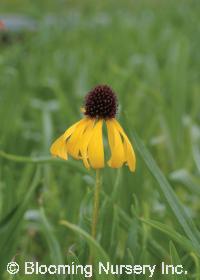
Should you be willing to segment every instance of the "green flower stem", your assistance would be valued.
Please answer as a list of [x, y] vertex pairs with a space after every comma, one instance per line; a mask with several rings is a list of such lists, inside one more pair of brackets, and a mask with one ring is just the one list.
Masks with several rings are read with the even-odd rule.
[[92, 225], [91, 234], [94, 239], [96, 239], [97, 229], [98, 218], [99, 212], [99, 204], [100, 196], [101, 184], [100, 173], [100, 169], [97, 169], [96, 172], [96, 181], [95, 185], [94, 202], [93, 210]]
[[[100, 193], [101, 187], [100, 169], [97, 169], [96, 172], [96, 178], [95, 189], [94, 196], [93, 213], [92, 220], [91, 231], [91, 235], [94, 240], [96, 240], [97, 231], [97, 227], [99, 212]], [[91, 264], [93, 264], [93, 258], [94, 256], [92, 250], [91, 250], [88, 263]], [[90, 279], [92, 279], [91, 277]]]

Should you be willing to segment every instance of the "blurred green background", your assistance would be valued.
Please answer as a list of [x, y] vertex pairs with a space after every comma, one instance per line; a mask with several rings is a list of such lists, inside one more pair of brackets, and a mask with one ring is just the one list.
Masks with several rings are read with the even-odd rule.
[[[0, 32], [0, 219], [0, 267], [1, 279], [85, 279], [81, 276], [24, 276], [22, 271], [20, 275], [11, 277], [6, 271], [6, 264], [13, 258], [22, 265], [26, 261], [38, 261], [44, 264], [73, 262], [87, 264], [90, 241], [79, 232], [80, 228], [90, 235], [90, 229], [95, 173], [85, 170], [81, 162], [52, 160], [49, 153], [50, 143], [68, 127], [81, 118], [80, 108], [83, 104], [85, 94], [97, 84], [108, 84], [117, 92], [120, 104], [118, 118], [137, 149], [137, 170], [133, 176], [125, 166], [120, 170], [105, 168], [103, 172], [103, 189], [101, 197], [101, 208], [98, 226], [98, 242], [113, 263], [160, 264], [162, 260], [168, 263], [182, 263], [189, 275], [161, 275], [159, 269], [153, 279], [200, 279], [200, 235], [198, 229], [200, 225], [200, 176], [200, 129], [199, 125], [200, 115], [200, 51], [200, 1], [162, 1], [154, 0], [130, 1], [126, 0], [112, 1], [98, 1], [8, 0], [0, 0], [0, 19], [4, 20], [8, 27]], [[123, 275], [116, 277], [96, 275], [96, 279], [148, 279], [148, 276], [133, 276]], [[59, 220], [67, 220], [78, 228], [65, 227], [59, 224]], [[96, 250], [96, 256], [101, 260], [103, 256]], [[142, 147], [141, 138], [147, 148]], [[152, 162], [150, 152], [156, 161]], [[136, 138], [134, 130], [140, 137]]]

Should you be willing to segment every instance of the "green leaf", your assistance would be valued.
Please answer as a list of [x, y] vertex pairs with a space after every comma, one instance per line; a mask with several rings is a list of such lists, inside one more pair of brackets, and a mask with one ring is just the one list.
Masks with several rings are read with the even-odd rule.
[[172, 228], [165, 224], [163, 224], [159, 222], [149, 219], [140, 218], [141, 221], [162, 232], [166, 234], [176, 242], [180, 244], [184, 249], [190, 252], [194, 252], [198, 253], [194, 247], [191, 241], [187, 238], [180, 234], [176, 231], [172, 229]]
[[132, 134], [134, 141], [136, 147], [140, 155], [143, 159], [147, 167], [158, 183], [156, 185], [162, 193], [163, 194], [165, 199], [178, 221], [181, 226], [189, 239], [193, 242], [193, 246], [198, 252], [200, 255], [200, 243], [199, 241], [200, 237], [199, 232], [196, 227], [191, 221], [191, 219], [187, 214], [183, 206], [180, 202], [166, 178], [156, 163], [152, 156], [148, 150], [144, 145], [140, 139], [134, 131]]
[[87, 169], [86, 169], [77, 162], [72, 160], [67, 160], [56, 159], [50, 156], [42, 157], [29, 157], [16, 155], [7, 153], [1, 150], [0, 151], [0, 157], [1, 157], [8, 160], [20, 163], [29, 163], [36, 164], [40, 163], [43, 164], [47, 163], [54, 164], [64, 164], [68, 166], [69, 168], [74, 169], [84, 174], [88, 174], [88, 173]]
[[[68, 263], [69, 264], [75, 263], [74, 264], [75, 266], [80, 265], [80, 262], [77, 256], [70, 250], [67, 257]], [[71, 273], [70, 277], [70, 280], [83, 280], [86, 278], [79, 272], [78, 271], [77, 275], [72, 275]]]
[[[44, 234], [44, 236], [47, 241], [50, 252], [50, 255], [52, 263], [56, 265], [63, 264], [63, 259], [60, 246], [54, 232], [52, 227], [48, 221], [45, 213], [43, 208], [40, 209], [41, 225], [42, 229]], [[65, 276], [63, 275], [57, 275], [56, 278], [59, 279], [65, 279]]]
[[[120, 225], [127, 233], [129, 231], [131, 227], [133, 222], [133, 218], [132, 218], [119, 206], [115, 204], [115, 206], [117, 209], [119, 215], [119, 219]], [[160, 255], [162, 258], [166, 257], [168, 253], [167, 252], [156, 240], [150, 239], [148, 241], [147, 247], [148, 245], [148, 250], [151, 251], [152, 254], [156, 256]], [[143, 230], [141, 226], [139, 226], [138, 230], [141, 237], [143, 234]], [[105, 199], [110, 201], [111, 200], [109, 196], [107, 196], [103, 191], [102, 193]]]
[[18, 237], [20, 227], [23, 220], [23, 216], [29, 204], [29, 202], [34, 193], [35, 190], [40, 180], [40, 168], [37, 168], [35, 175], [32, 182], [31, 187], [27, 186], [27, 193], [23, 200], [19, 205], [18, 207], [17, 207], [1, 222], [0, 227], [0, 258], [1, 264], [0, 269], [1, 271], [5, 269], [5, 265], [9, 262], [14, 252], [16, 245], [17, 235]]
[[97, 243], [97, 241], [92, 238], [89, 234], [82, 229], [76, 225], [69, 222], [65, 220], [61, 220], [63, 221], [60, 221], [60, 224], [65, 226], [73, 231], [84, 238], [88, 244], [94, 251], [98, 257], [100, 257], [101, 260], [106, 262], [110, 261], [108, 256], [101, 246]]
[[[171, 241], [170, 243], [170, 251], [171, 263], [173, 266], [182, 265], [180, 258], [174, 245]], [[187, 276], [186, 278], [187, 272], [186, 273], [183, 266], [183, 268], [184, 272], [181, 274], [173, 274], [172, 277], [173, 280], [187, 280]]]
[[[76, 225], [72, 224], [69, 222], [65, 220], [64, 220], [60, 222], [60, 224], [65, 226], [73, 231], [77, 234], [81, 236], [87, 242], [90, 247], [90, 251], [91, 250], [93, 254], [95, 259], [95, 263], [101, 262], [105, 264], [108, 262], [110, 263], [110, 261], [109, 257], [102, 247], [99, 245], [97, 241], [92, 238], [89, 234], [82, 229]], [[97, 273], [95, 278], [96, 280], [105, 279], [105, 275], [98, 275], [98, 273]], [[112, 275], [106, 275], [106, 279], [111, 280], [115, 279], [114, 278]], [[95, 264], [93, 267], [95, 271]]]
[[[127, 251], [126, 264], [128, 264], [132, 265], [136, 262], [135, 261], [134, 257], [130, 249], [127, 249]], [[136, 275], [134, 274], [132, 275], [128, 275], [126, 276], [127, 280], [134, 280], [136, 279]], [[124, 279], [124, 276], [122, 276], [121, 279], [122, 280]]]

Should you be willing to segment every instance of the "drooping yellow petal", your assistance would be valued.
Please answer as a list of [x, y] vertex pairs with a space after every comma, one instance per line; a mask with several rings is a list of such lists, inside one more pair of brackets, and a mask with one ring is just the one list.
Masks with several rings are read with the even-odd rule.
[[121, 136], [118, 130], [115, 125], [114, 120], [115, 119], [110, 119], [112, 120], [107, 120], [106, 122], [108, 133], [108, 139], [111, 152], [111, 157], [109, 161], [108, 160], [108, 165], [113, 168], [118, 168], [122, 166], [125, 161], [124, 147], [123, 144]]
[[115, 126], [123, 137], [124, 141], [124, 148], [125, 156], [125, 160], [127, 163], [129, 167], [130, 171], [134, 172], [136, 167], [136, 157], [132, 146], [128, 138], [123, 129], [120, 125], [116, 119], [112, 120], [114, 121]]
[[82, 120], [81, 120], [77, 122], [70, 127], [65, 131], [63, 135], [65, 139], [66, 141], [68, 137], [72, 135], [71, 134], [75, 131], [75, 129], [80, 122], [82, 122]]
[[67, 160], [68, 156], [67, 155], [67, 149], [66, 142], [67, 138], [71, 136], [71, 135], [74, 131], [77, 125], [80, 121], [70, 127], [57, 139], [53, 143], [50, 148], [50, 151], [53, 156], [57, 156], [63, 159]]
[[76, 127], [70, 138], [68, 139], [67, 144], [67, 149], [68, 153], [76, 159], [79, 159], [79, 155], [82, 138], [82, 136], [84, 132], [91, 120], [87, 118], [85, 118], [79, 122]]
[[80, 151], [83, 162], [86, 168], [89, 169], [90, 167], [88, 159], [88, 146], [93, 133], [93, 129], [95, 120], [93, 118], [90, 123], [86, 129], [82, 137], [80, 148]]
[[104, 150], [103, 145], [102, 128], [103, 120], [98, 120], [95, 125], [93, 129], [92, 135], [89, 142], [88, 147], [88, 155], [89, 161], [92, 167], [96, 169], [103, 168], [104, 166]]
[[67, 160], [68, 156], [67, 155], [67, 149], [65, 140], [62, 134], [52, 145], [50, 149], [50, 151], [53, 156], [57, 156], [65, 160]]

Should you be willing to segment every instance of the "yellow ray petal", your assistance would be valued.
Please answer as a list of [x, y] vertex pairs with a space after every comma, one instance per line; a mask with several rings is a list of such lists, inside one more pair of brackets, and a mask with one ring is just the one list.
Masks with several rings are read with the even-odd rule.
[[107, 120], [106, 122], [108, 133], [108, 139], [111, 152], [111, 157], [109, 161], [108, 160], [108, 165], [113, 168], [118, 168], [122, 166], [125, 161], [124, 147], [123, 144], [120, 134], [118, 130], [115, 126], [114, 119], [110, 119], [112, 120]]
[[67, 149], [65, 140], [62, 134], [51, 146], [50, 151], [53, 156], [57, 156], [65, 160], [67, 160], [68, 156], [67, 155]]
[[135, 153], [131, 144], [127, 136], [125, 137], [124, 135], [124, 145], [125, 153], [126, 161], [129, 167], [130, 171], [134, 172], [136, 167], [136, 158]]
[[70, 127], [65, 131], [63, 135], [65, 139], [66, 141], [68, 137], [71, 136], [71, 135], [74, 131], [77, 125], [81, 122], [83, 121], [81, 120], [77, 122]]
[[128, 138], [123, 129], [120, 125], [116, 119], [112, 120], [114, 121], [115, 126], [123, 137], [124, 139], [124, 146], [125, 156], [125, 160], [127, 163], [129, 167], [130, 171], [134, 172], [136, 167], [136, 157], [132, 146]]
[[88, 160], [88, 146], [93, 133], [93, 129], [95, 120], [91, 120], [90, 124], [89, 124], [84, 133], [82, 137], [80, 148], [80, 152], [82, 157], [83, 162], [86, 168], [89, 169], [90, 167]]
[[104, 166], [104, 154], [103, 143], [102, 132], [102, 128], [103, 120], [98, 120], [93, 129], [92, 135], [88, 146], [88, 155], [89, 161], [92, 167], [96, 169], [103, 168]]
[[66, 140], [74, 131], [77, 125], [80, 121], [79, 121], [67, 129], [59, 138], [54, 141], [50, 148], [50, 151], [53, 156], [57, 156], [63, 159], [67, 160], [68, 156], [67, 155], [67, 151]]
[[70, 155], [77, 159], [79, 159], [79, 155], [81, 142], [82, 140], [82, 136], [84, 132], [91, 120], [88, 118], [84, 118], [79, 122], [75, 128], [75, 129], [70, 138], [68, 139], [67, 144], [67, 150]]

